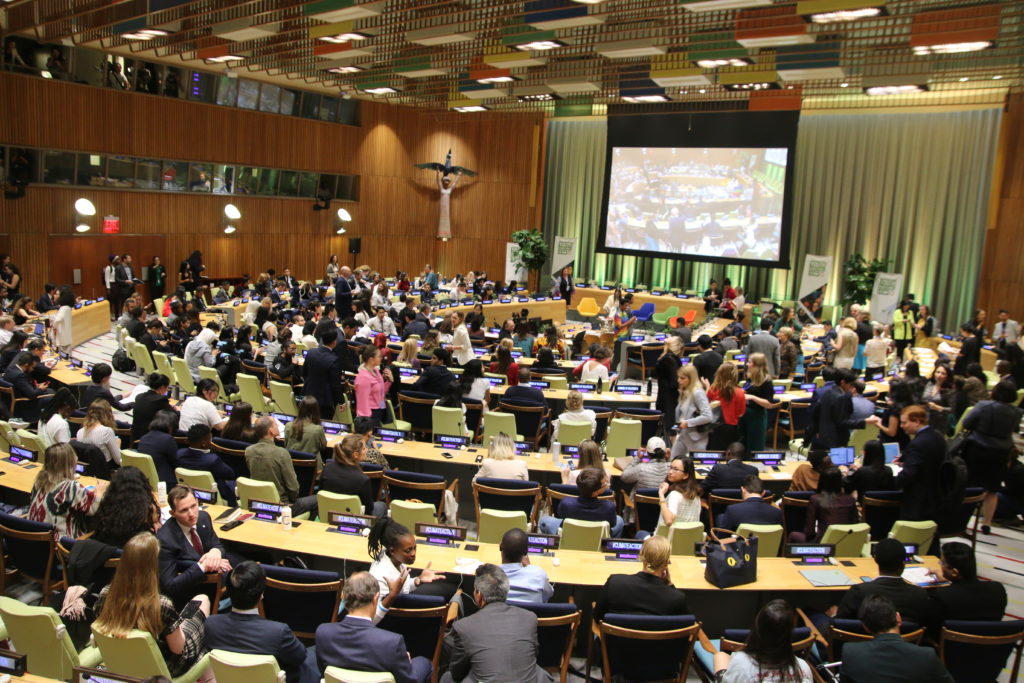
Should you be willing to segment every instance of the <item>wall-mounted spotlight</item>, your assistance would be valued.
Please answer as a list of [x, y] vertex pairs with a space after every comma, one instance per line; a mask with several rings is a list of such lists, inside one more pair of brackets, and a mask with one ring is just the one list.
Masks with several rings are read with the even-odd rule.
[[346, 224], [352, 221], [351, 214], [344, 208], [339, 208], [336, 213], [336, 234], [342, 235], [347, 232]]
[[241, 218], [241, 213], [239, 209], [233, 204], [229, 203], [224, 208], [224, 213], [226, 217], [232, 220], [237, 220]]
[[222, 222], [225, 234], [233, 234], [237, 229], [235, 222], [241, 219], [241, 211], [233, 204], [230, 203], [225, 205], [222, 216]]
[[228, 225], [224, 227], [224, 233], [227, 234], [232, 234], [236, 231], [236, 227], [232, 225]]
[[96, 207], [91, 201], [85, 198], [79, 198], [74, 202], [75, 218], [75, 230], [80, 233], [88, 232], [91, 228], [90, 219], [96, 215]]

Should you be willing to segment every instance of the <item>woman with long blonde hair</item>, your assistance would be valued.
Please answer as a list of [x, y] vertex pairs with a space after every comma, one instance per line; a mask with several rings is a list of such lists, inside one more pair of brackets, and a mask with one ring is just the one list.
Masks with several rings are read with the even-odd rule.
[[120, 440], [113, 430], [116, 426], [110, 403], [106, 399], [97, 398], [88, 406], [82, 426], [78, 432], [76, 437], [78, 441], [95, 445], [103, 454], [107, 462], [115, 462], [119, 467], [121, 464], [121, 457]]
[[747, 360], [747, 382], [744, 389], [747, 405], [747, 409], [742, 419], [741, 426], [746, 437], [746, 445], [749, 451], [757, 451], [764, 450], [766, 443], [768, 410], [770, 410], [774, 399], [774, 389], [772, 379], [769, 373], [766, 356], [762, 353], [752, 353]]
[[99, 505], [102, 492], [106, 487], [106, 482], [102, 481], [102, 489], [93, 489], [80, 485], [75, 479], [75, 470], [77, 459], [74, 449], [68, 443], [59, 443], [46, 448], [42, 468], [37, 474], [31, 490], [28, 519], [55, 525], [54, 533], [56, 537], [66, 536], [76, 538], [86, 531], [85, 518], [94, 514]]
[[515, 443], [511, 437], [503, 432], [491, 438], [487, 455], [482, 462], [480, 467], [474, 478], [494, 478], [528, 480], [528, 475], [527, 465], [524, 459], [516, 457]]
[[418, 357], [419, 349], [418, 343], [416, 339], [410, 338], [403, 342], [401, 351], [398, 356], [395, 362], [407, 364], [418, 371], [422, 365]]
[[702, 381], [695, 367], [691, 363], [678, 368], [677, 375], [678, 401], [674, 409], [675, 424], [678, 428], [677, 436], [673, 444], [671, 452], [673, 458], [682, 457], [693, 451], [703, 450], [708, 444], [708, 430], [713, 418], [713, 413], [706, 393], [707, 381]]
[[709, 436], [707, 448], [711, 450], [725, 450], [730, 444], [739, 440], [739, 421], [746, 411], [746, 399], [744, 390], [738, 386], [736, 367], [731, 363], [722, 363], [716, 372], [713, 383], [708, 391], [707, 397], [712, 403], [718, 402], [721, 418], [720, 422], [713, 428]]
[[203, 624], [210, 611], [209, 599], [201, 593], [192, 599], [200, 602], [200, 607], [194, 616], [184, 620], [174, 631], [166, 632], [179, 617], [170, 598], [160, 593], [158, 567], [159, 542], [154, 534], [143, 532], [134, 536], [126, 543], [112, 582], [102, 590], [96, 605], [97, 618], [92, 627], [100, 634], [115, 638], [125, 638], [133, 630], [138, 629], [150, 633], [158, 645], [172, 676], [181, 676], [197, 663], [205, 652]]

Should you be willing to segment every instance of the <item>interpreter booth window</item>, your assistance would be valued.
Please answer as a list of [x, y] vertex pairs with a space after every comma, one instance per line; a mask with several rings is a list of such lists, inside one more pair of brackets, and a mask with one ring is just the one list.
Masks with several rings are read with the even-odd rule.
[[119, 156], [108, 157], [107, 186], [123, 189], [132, 188], [134, 185], [135, 169], [135, 157]]
[[191, 164], [189, 170], [189, 191], [196, 192], [204, 192], [209, 193], [212, 189], [212, 164]]
[[213, 165], [213, 192], [221, 194], [230, 194], [234, 192], [234, 176], [235, 170], [233, 166], [220, 164]]
[[298, 196], [303, 197], [314, 198], [316, 195], [316, 191], [318, 179], [318, 174], [307, 172], [300, 172], [299, 181], [299, 189]]
[[353, 175], [339, 175], [337, 181], [335, 197], [339, 199], [349, 200], [358, 201], [359, 176]]
[[139, 189], [158, 190], [161, 188], [161, 161], [154, 159], [138, 159], [136, 162], [135, 187]]
[[239, 79], [222, 76], [218, 80], [217, 87], [216, 104], [224, 106], [235, 107], [237, 102]]
[[320, 120], [328, 122], [337, 122], [338, 118], [338, 99], [330, 97], [324, 96], [321, 102], [319, 113]]
[[321, 95], [313, 93], [303, 92], [300, 112], [302, 117], [312, 119], [319, 119], [319, 110]]
[[188, 90], [188, 99], [199, 102], [212, 103], [215, 98], [218, 76], [202, 72], [192, 71], [190, 74], [190, 78]]
[[259, 100], [259, 83], [255, 81], [244, 79], [239, 79], [238, 92], [238, 102], [237, 107], [250, 110], [256, 110]]
[[44, 155], [43, 174], [42, 182], [48, 184], [70, 185], [75, 183], [75, 157], [73, 153], [54, 151], [45, 151]]
[[189, 178], [189, 166], [187, 162], [171, 161], [165, 161], [163, 166], [162, 185], [164, 190], [175, 191], [185, 191]]
[[279, 196], [287, 196], [292, 197], [297, 196], [299, 185], [299, 172], [295, 171], [281, 171], [280, 176]]
[[77, 180], [76, 185], [101, 186], [106, 186], [106, 158], [100, 155], [86, 154], [78, 154], [76, 176]]
[[235, 194], [257, 194], [260, 174], [262, 169], [251, 167], [239, 167], [235, 183]]
[[280, 87], [274, 85], [263, 83], [261, 86], [259, 110], [265, 112], [278, 113], [280, 100]]
[[299, 114], [299, 103], [300, 97], [297, 91], [286, 89], [281, 89], [279, 109], [280, 114], [291, 116], [295, 116]]
[[263, 195], [276, 195], [279, 176], [279, 171], [276, 169], [261, 169], [258, 190], [258, 194]]

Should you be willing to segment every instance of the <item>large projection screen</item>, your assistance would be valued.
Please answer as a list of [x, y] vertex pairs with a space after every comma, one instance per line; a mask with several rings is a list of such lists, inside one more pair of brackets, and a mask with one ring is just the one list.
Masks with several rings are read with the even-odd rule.
[[729, 113], [725, 114], [632, 116], [609, 117], [603, 213], [597, 251], [622, 254], [787, 268], [789, 259], [791, 186], [793, 159], [798, 114], [788, 112]]

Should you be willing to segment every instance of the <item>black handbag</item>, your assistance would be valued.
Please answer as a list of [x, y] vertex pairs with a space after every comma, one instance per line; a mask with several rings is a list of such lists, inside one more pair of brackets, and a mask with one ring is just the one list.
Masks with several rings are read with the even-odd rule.
[[755, 582], [757, 578], [757, 554], [758, 540], [755, 536], [748, 539], [738, 536], [733, 541], [722, 543], [707, 543], [705, 547], [706, 559], [705, 580], [719, 588], [728, 588]]

